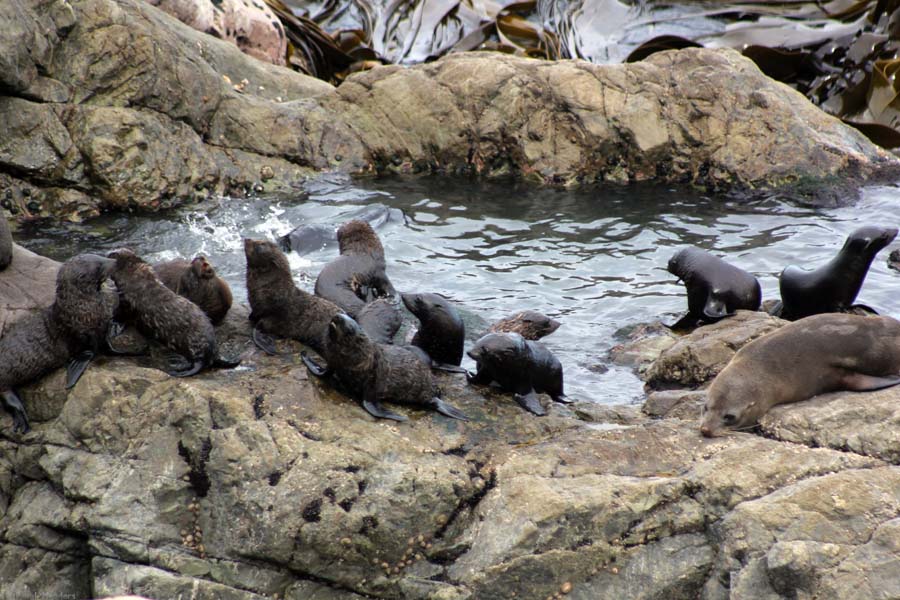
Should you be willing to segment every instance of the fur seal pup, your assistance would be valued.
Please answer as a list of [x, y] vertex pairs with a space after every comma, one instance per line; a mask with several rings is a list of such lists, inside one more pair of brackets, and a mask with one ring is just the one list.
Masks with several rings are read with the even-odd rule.
[[708, 391], [700, 428], [701, 433], [708, 438], [719, 435], [725, 430], [750, 429], [772, 406], [801, 401], [822, 393], [840, 390], [868, 391], [900, 384], [900, 321], [887, 317], [827, 313], [802, 319], [786, 325], [742, 347], [714, 380]]
[[491, 325], [489, 329], [489, 333], [517, 333], [527, 340], [535, 341], [553, 333], [559, 328], [561, 323], [534, 310], [525, 310], [498, 321]]
[[82, 254], [67, 260], [57, 273], [55, 301], [51, 306], [14, 322], [0, 339], [0, 396], [5, 407], [13, 417], [15, 431], [26, 432], [29, 428], [27, 415], [15, 388], [68, 363], [66, 388], [74, 385], [105, 338], [115, 309], [115, 296], [102, 291], [102, 284], [110, 274], [115, 264], [113, 260], [90, 254]]
[[155, 264], [153, 268], [159, 278], [168, 288], [199, 306], [207, 315], [215, 326], [223, 321], [233, 302], [233, 298], [230, 287], [224, 280], [217, 276], [216, 272], [205, 256], [199, 255], [190, 261], [183, 259], [176, 259]]
[[12, 262], [12, 237], [8, 222], [5, 215], [0, 210], [0, 271], [3, 271]]
[[369, 337], [376, 343], [385, 344], [392, 344], [395, 336], [402, 324], [402, 317], [395, 303], [387, 299], [381, 298], [365, 305], [358, 314], [356, 320]]
[[287, 258], [275, 243], [263, 240], [244, 239], [244, 250], [247, 263], [246, 283], [251, 311], [249, 318], [254, 325], [253, 339], [257, 346], [269, 354], [277, 354], [273, 339], [266, 334], [276, 335], [298, 340], [322, 355], [327, 339], [328, 325], [331, 319], [343, 311], [332, 302], [299, 289], [294, 283]]
[[331, 301], [343, 309], [346, 313], [355, 318], [366, 303], [382, 297], [395, 298], [396, 292], [385, 272], [386, 267], [383, 247], [376, 233], [368, 223], [358, 220], [352, 220], [339, 227], [337, 234], [340, 256], [326, 265], [320, 273], [316, 281], [314, 290], [316, 295]]
[[405, 421], [406, 417], [383, 408], [380, 402], [389, 402], [431, 409], [451, 418], [468, 420], [466, 415], [440, 398], [441, 391], [435, 382], [430, 370], [415, 354], [401, 347], [378, 344], [372, 341], [355, 321], [346, 314], [338, 314], [328, 323], [328, 338], [324, 353], [327, 365], [324, 369], [303, 353], [302, 358], [310, 372], [319, 377], [326, 377], [333, 373], [350, 394], [361, 401], [362, 407], [374, 417]]
[[555, 402], [570, 403], [563, 391], [563, 374], [562, 365], [549, 349], [539, 342], [525, 340], [522, 336], [516, 333], [489, 333], [478, 340], [466, 354], [476, 362], [477, 367], [475, 375], [467, 375], [468, 382], [474, 384], [489, 384], [496, 381], [504, 391], [513, 392], [515, 401], [526, 410], [539, 416], [548, 414], [537, 398], [536, 393], [546, 392]]
[[734, 314], [737, 309], [757, 311], [761, 303], [761, 287], [756, 277], [699, 248], [689, 247], [679, 251], [668, 261], [667, 270], [685, 283], [688, 299], [688, 313], [669, 328], [676, 330], [692, 328], [704, 323], [712, 323]]
[[[402, 300], [407, 309], [420, 320], [420, 325], [410, 344], [422, 349], [429, 357], [434, 367], [444, 370], [451, 366], [459, 367], [462, 361], [465, 337], [465, 326], [456, 308], [442, 296], [432, 293], [410, 294], [401, 294]], [[460, 369], [449, 369], [456, 372], [465, 372]]]
[[[335, 244], [337, 227], [333, 224], [313, 223], [307, 223], [299, 226], [287, 234], [278, 239], [279, 245], [284, 252], [294, 251], [301, 255], [319, 251]], [[401, 222], [405, 219], [401, 209], [391, 208], [379, 203], [375, 203], [363, 207], [346, 214], [345, 219], [355, 219], [366, 221], [374, 228], [378, 228], [387, 223], [396, 221]]]
[[118, 249], [107, 255], [117, 262], [111, 277], [117, 286], [121, 303], [125, 304], [140, 330], [161, 342], [178, 355], [170, 358], [168, 373], [173, 376], [184, 377], [191, 376], [208, 367], [233, 368], [240, 364], [240, 360], [227, 360], [219, 357], [213, 325], [200, 307], [166, 287], [157, 276], [151, 266], [128, 249]]
[[874, 226], [865, 226], [854, 231], [849, 235], [840, 251], [832, 260], [815, 270], [807, 271], [796, 266], [787, 266], [779, 276], [781, 304], [773, 309], [773, 314], [789, 320], [794, 320], [821, 313], [846, 311], [851, 308], [876, 254], [895, 239], [899, 229]]

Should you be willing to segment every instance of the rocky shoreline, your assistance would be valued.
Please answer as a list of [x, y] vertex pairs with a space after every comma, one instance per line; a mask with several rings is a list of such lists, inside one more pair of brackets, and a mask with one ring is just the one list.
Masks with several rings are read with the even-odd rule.
[[[643, 407], [581, 403], [568, 408], [555, 404], [546, 418], [530, 416], [503, 394], [466, 385], [462, 375], [439, 376], [447, 399], [473, 418], [468, 424], [425, 411], [405, 410], [411, 421], [401, 424], [373, 420], [355, 402], [310, 379], [295, 353], [271, 358], [253, 349], [244, 308], [237, 306], [218, 331], [224, 345], [243, 354], [245, 366], [234, 371], [211, 371], [187, 380], [172, 378], [152, 367], [154, 359], [105, 358], [94, 362], [76, 387], [66, 393], [62, 369], [22, 391], [34, 430], [25, 436], [15, 435], [9, 418], [0, 418], [0, 569], [4, 599], [39, 596], [84, 597], [132, 593], [152, 597], [342, 599], [365, 598], [675, 598], [890, 597], [897, 593], [900, 472], [897, 438], [900, 392], [838, 393], [770, 411], [757, 431], [708, 440], [699, 436], [697, 417], [702, 394], [685, 387], [650, 393]], [[746, 312], [678, 339], [665, 351], [654, 337], [634, 344], [659, 355], [646, 371], [656, 387], [674, 387], [675, 373], [692, 374], [691, 385], [707, 382], [741, 344], [780, 324], [766, 314]], [[8, 291], [17, 289], [25, 275], [0, 272], [4, 309], [19, 302]], [[52, 280], [56, 263], [30, 255], [40, 279]]]
[[9, 0], [0, 9], [0, 195], [0, 203], [19, 217], [50, 216], [76, 221], [106, 210], [161, 209], [216, 194], [296, 193], [296, 185], [313, 172], [338, 170], [356, 174], [433, 172], [522, 177], [543, 184], [566, 186], [651, 180], [737, 193], [777, 190], [823, 204], [845, 201], [860, 182], [897, 174], [900, 162], [851, 128], [821, 111], [796, 92], [763, 76], [751, 61], [730, 50], [689, 50], [659, 53], [640, 63], [602, 66], [579, 61], [544, 62], [488, 53], [462, 53], [416, 67], [385, 66], [350, 77], [339, 87], [251, 58], [231, 44], [193, 30], [142, 0]]

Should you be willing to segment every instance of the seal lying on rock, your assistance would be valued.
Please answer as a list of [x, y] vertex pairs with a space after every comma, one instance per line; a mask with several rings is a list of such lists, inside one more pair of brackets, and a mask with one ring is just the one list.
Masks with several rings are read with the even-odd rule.
[[742, 347], [714, 380], [708, 391], [700, 429], [703, 436], [714, 437], [729, 429], [736, 430], [751, 428], [773, 406], [801, 401], [822, 393], [840, 390], [868, 391], [900, 384], [900, 321], [888, 317], [868, 316], [830, 313], [810, 317], [788, 324]]
[[493, 323], [488, 330], [492, 333], [519, 333], [525, 340], [535, 341], [555, 332], [560, 326], [559, 322], [536, 311], [530, 310], [525, 310]]
[[773, 308], [772, 314], [790, 320], [794, 320], [821, 313], [846, 311], [852, 307], [876, 254], [894, 240], [898, 232], [898, 228], [886, 228], [875, 226], [868, 226], [857, 229], [850, 234], [836, 257], [816, 270], [808, 271], [795, 266], [787, 266], [778, 277], [782, 303]]
[[153, 268], [159, 278], [168, 288], [199, 306], [207, 315], [213, 324], [217, 325], [223, 321], [233, 302], [231, 290], [227, 283], [217, 275], [214, 269], [205, 256], [199, 255], [192, 260], [178, 259], [155, 264]]
[[0, 271], [4, 270], [12, 262], [12, 237], [8, 222], [5, 215], [0, 211]]
[[463, 413], [440, 398], [440, 390], [436, 384], [430, 371], [415, 354], [401, 347], [377, 344], [370, 339], [356, 322], [347, 315], [340, 314], [333, 317], [328, 326], [328, 338], [324, 353], [328, 365], [323, 369], [303, 353], [302, 358], [312, 374], [323, 378], [333, 373], [350, 394], [361, 401], [362, 407], [374, 417], [405, 421], [406, 417], [384, 409], [380, 402], [389, 402], [432, 409], [446, 416], [463, 420], [469, 420]]
[[688, 313], [669, 328], [675, 330], [688, 329], [704, 323], [712, 323], [732, 315], [739, 309], [755, 311], [759, 309], [761, 301], [761, 287], [756, 277], [699, 248], [689, 247], [678, 251], [668, 262], [667, 270], [684, 282], [688, 297]]
[[[459, 367], [462, 361], [465, 337], [465, 326], [456, 308], [444, 298], [436, 294], [424, 293], [420, 294], [401, 294], [404, 306], [419, 319], [420, 325], [410, 344], [419, 348], [429, 357], [433, 367], [445, 370], [449, 367]], [[455, 372], [465, 372], [461, 369], [450, 368]]]
[[555, 402], [570, 403], [563, 391], [563, 371], [560, 361], [540, 342], [526, 340], [518, 333], [490, 333], [477, 340], [475, 344], [467, 353], [477, 364], [476, 374], [466, 376], [470, 384], [489, 384], [496, 381], [504, 391], [513, 392], [515, 400], [526, 410], [541, 417], [547, 414], [535, 393], [547, 393]]
[[13, 416], [15, 430], [24, 432], [29, 429], [27, 416], [15, 388], [31, 381], [69, 362], [66, 387], [72, 387], [84, 371], [88, 363], [105, 339], [115, 308], [115, 295], [105, 293], [101, 288], [116, 263], [112, 260], [91, 254], [83, 254], [68, 260], [61, 267], [57, 275], [55, 300], [52, 306], [14, 322], [0, 339], [0, 395], [6, 408]]
[[340, 256], [326, 265], [319, 274], [314, 287], [315, 294], [336, 304], [352, 317], [356, 317], [366, 303], [382, 297], [396, 298], [396, 292], [385, 272], [386, 267], [383, 247], [377, 235], [370, 225], [364, 221], [352, 220], [341, 226], [337, 233]]
[[233, 368], [240, 364], [240, 360], [227, 360], [219, 357], [213, 325], [200, 307], [167, 288], [156, 275], [152, 267], [129, 249], [120, 249], [110, 253], [109, 257], [115, 259], [116, 266], [111, 276], [119, 291], [121, 301], [127, 308], [141, 331], [163, 343], [178, 355], [170, 358], [168, 373], [173, 376], [184, 377], [191, 376], [208, 367]]

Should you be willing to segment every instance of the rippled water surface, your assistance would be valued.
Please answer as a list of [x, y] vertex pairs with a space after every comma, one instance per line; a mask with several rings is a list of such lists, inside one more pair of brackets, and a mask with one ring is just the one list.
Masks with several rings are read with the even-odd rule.
[[[664, 268], [670, 256], [685, 244], [703, 247], [760, 277], [764, 298], [777, 297], [777, 275], [787, 263], [815, 267], [832, 258], [847, 234], [862, 224], [898, 225], [897, 187], [865, 189], [862, 199], [852, 207], [825, 210], [799, 207], [774, 200], [740, 204], [664, 188], [621, 188], [566, 192], [508, 184], [480, 184], [440, 179], [353, 181], [331, 176], [309, 184], [306, 192], [293, 199], [229, 199], [160, 216], [107, 216], [63, 231], [35, 225], [17, 233], [21, 242], [34, 251], [62, 260], [79, 251], [103, 251], [127, 244], [150, 261], [206, 253], [233, 288], [236, 300], [245, 301], [243, 237], [278, 237], [303, 224], [337, 225], [376, 205], [400, 210], [374, 224], [385, 245], [389, 275], [399, 291], [433, 291], [453, 298], [465, 318], [470, 341], [476, 339], [490, 322], [525, 308], [535, 309], [561, 320], [562, 327], [544, 341], [563, 362], [569, 396], [606, 403], [630, 402], [642, 396], [641, 383], [628, 369], [608, 364], [607, 351], [622, 339], [617, 332], [630, 325], [661, 319], [671, 323], [687, 310], [684, 289]], [[897, 241], [877, 256], [858, 300], [897, 316], [900, 312], [900, 301], [894, 291], [900, 283], [900, 275], [888, 269], [885, 260]], [[310, 291], [319, 269], [337, 254], [336, 243], [303, 255], [289, 253], [297, 284]]]

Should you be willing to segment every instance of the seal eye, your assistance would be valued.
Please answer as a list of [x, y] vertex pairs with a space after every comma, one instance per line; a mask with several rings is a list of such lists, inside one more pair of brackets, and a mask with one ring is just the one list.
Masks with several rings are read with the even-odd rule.
[[730, 426], [736, 423], [737, 419], [736, 415], [732, 413], [725, 413], [722, 418], [724, 426]]

